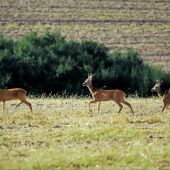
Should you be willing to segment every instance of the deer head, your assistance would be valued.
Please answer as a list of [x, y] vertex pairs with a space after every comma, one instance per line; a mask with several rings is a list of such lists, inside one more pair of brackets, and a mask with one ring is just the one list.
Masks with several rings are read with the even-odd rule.
[[160, 91], [160, 87], [163, 81], [164, 80], [160, 81], [162, 80], [157, 80], [157, 82], [153, 88], [151, 90], [152, 92], [155, 91], [159, 93]]
[[94, 73], [94, 76], [91, 72], [90, 76], [88, 72], [88, 77], [82, 85], [85, 86], [89, 86], [91, 84], [92, 80], [95, 75]]

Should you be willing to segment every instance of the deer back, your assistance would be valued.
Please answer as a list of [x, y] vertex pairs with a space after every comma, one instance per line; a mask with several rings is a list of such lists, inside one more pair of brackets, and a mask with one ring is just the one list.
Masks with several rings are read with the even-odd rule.
[[97, 101], [105, 101], [114, 100], [118, 100], [118, 101], [123, 99], [125, 94], [124, 93], [123, 91], [115, 89], [116, 90], [108, 90], [98, 89], [98, 90], [93, 93], [95, 94], [92, 94], [92, 95], [96, 102]]
[[20, 88], [15, 88], [17, 89], [12, 89], [0, 90], [0, 101], [2, 101], [15, 100], [25, 97], [26, 93], [26, 91], [25, 90]]

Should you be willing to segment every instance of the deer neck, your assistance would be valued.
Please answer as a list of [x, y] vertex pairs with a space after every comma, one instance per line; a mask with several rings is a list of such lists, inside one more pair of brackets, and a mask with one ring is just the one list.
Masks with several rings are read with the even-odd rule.
[[91, 82], [91, 84], [87, 86], [91, 94], [94, 94], [95, 90], [96, 92], [97, 90], [92, 84]]
[[163, 97], [165, 93], [163, 92], [161, 88], [157, 91], [159, 97], [162, 98]]

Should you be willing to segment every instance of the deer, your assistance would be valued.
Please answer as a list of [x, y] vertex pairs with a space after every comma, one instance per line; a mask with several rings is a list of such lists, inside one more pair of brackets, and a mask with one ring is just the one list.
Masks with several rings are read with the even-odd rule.
[[157, 80], [156, 84], [155, 85], [151, 90], [152, 92], [156, 91], [158, 95], [162, 100], [164, 105], [162, 109], [161, 114], [165, 109], [166, 107], [167, 109], [170, 104], [170, 93], [164, 93], [161, 88], [161, 83], [162, 85], [163, 80]]
[[15, 100], [19, 99], [21, 102], [15, 106], [15, 110], [20, 104], [24, 103], [29, 106], [29, 107], [32, 113], [32, 108], [31, 103], [29, 103], [26, 99], [26, 90], [19, 88], [14, 88], [12, 89], [0, 89], [0, 102], [3, 102], [3, 113], [4, 115], [5, 103], [6, 101]]
[[128, 106], [131, 110], [134, 116], [134, 114], [133, 110], [130, 104], [124, 100], [125, 93], [122, 91], [117, 89], [111, 90], [96, 89], [93, 85], [92, 82], [93, 78], [95, 75], [94, 73], [94, 76], [91, 72], [90, 76], [88, 73], [88, 77], [82, 85], [87, 87], [92, 95], [93, 99], [93, 100], [89, 102], [89, 111], [92, 112], [90, 108], [90, 104], [93, 103], [99, 102], [98, 103], [98, 116], [99, 114], [99, 113], [101, 101], [114, 101], [120, 108], [118, 112], [118, 114], [120, 113], [123, 107], [124, 106], [120, 103], [122, 103]]

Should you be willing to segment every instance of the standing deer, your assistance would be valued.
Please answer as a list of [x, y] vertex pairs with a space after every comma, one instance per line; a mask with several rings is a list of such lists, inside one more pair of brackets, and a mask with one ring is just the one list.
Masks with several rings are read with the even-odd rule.
[[160, 87], [163, 81], [157, 80], [157, 82], [153, 88], [151, 90], [152, 92], [155, 91], [159, 94], [158, 95], [162, 100], [164, 104], [163, 109], [162, 107], [162, 111], [161, 114], [163, 112], [165, 108], [167, 108], [170, 104], [170, 93], [164, 93], [161, 88], [162, 87]]
[[15, 110], [20, 104], [24, 103], [26, 104], [30, 107], [31, 113], [32, 111], [32, 107], [30, 103], [25, 99], [26, 97], [26, 90], [19, 88], [13, 88], [15, 89], [11, 89], [1, 90], [0, 88], [0, 103], [2, 100], [3, 104], [3, 112], [4, 114], [5, 105], [5, 101], [15, 100], [19, 99], [21, 102], [15, 106]]
[[88, 73], [88, 77], [82, 85], [85, 86], [87, 86], [90, 92], [91, 93], [94, 100], [89, 102], [89, 111], [91, 111], [90, 109], [90, 105], [91, 103], [95, 103], [98, 102], [98, 113], [99, 115], [100, 105], [101, 101], [113, 101], [117, 103], [120, 108], [118, 113], [120, 113], [120, 111], [121, 111], [123, 107], [121, 103], [123, 103], [129, 107], [130, 107], [131, 110], [133, 114], [134, 114], [134, 113], [130, 104], [124, 100], [124, 97], [125, 93], [123, 91], [115, 89], [116, 90], [110, 90], [96, 89], [92, 84], [92, 80], [95, 75], [92, 75], [92, 73], [89, 75]]

